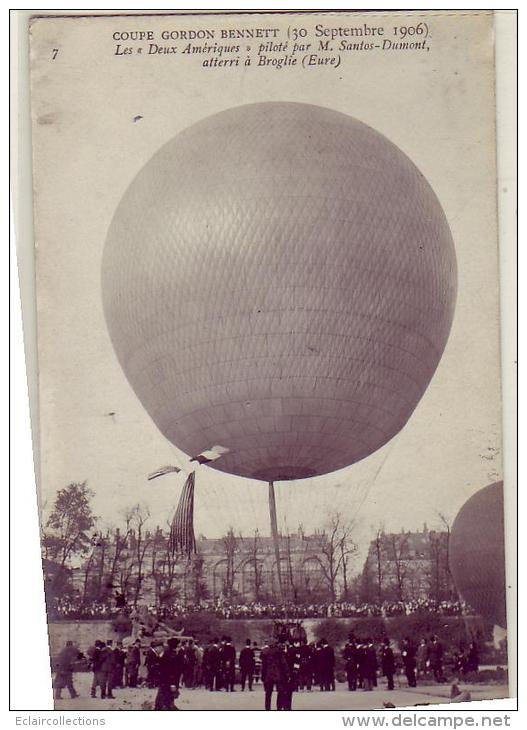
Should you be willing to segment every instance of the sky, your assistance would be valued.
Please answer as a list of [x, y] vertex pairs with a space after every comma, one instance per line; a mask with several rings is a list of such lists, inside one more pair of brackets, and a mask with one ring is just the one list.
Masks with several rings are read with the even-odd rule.
[[[451, 334], [435, 376], [405, 428], [386, 446], [358, 464], [316, 479], [276, 484], [279, 529], [294, 531], [300, 523], [307, 533], [319, 529], [336, 509], [356, 525], [356, 540], [364, 546], [379, 526], [391, 531], [441, 527], [441, 514], [451, 521], [472, 493], [501, 477], [501, 418], [499, 376], [499, 323], [493, 134], [492, 47], [485, 40], [486, 21], [471, 22], [445, 17], [436, 21], [431, 53], [416, 60], [406, 55], [347, 58], [338, 75], [321, 67], [306, 74], [302, 69], [261, 69], [251, 83], [224, 69], [205, 72], [195, 65], [178, 75], [164, 58], [146, 62], [112, 57], [111, 34], [117, 21], [105, 17], [98, 25], [55, 26], [53, 44], [60, 42], [68, 62], [59, 60], [52, 73], [41, 65], [34, 73], [34, 118], [45, 120], [34, 129], [36, 215], [40, 401], [41, 503], [46, 516], [59, 489], [84, 479], [95, 494], [92, 507], [101, 527], [122, 524], [123, 510], [139, 502], [149, 509], [151, 526], [166, 524], [173, 514], [184, 480], [184, 473], [147, 481], [147, 474], [168, 463], [189, 467], [188, 458], [164, 438], [144, 410], [120, 369], [106, 329], [101, 302], [100, 267], [105, 237], [113, 212], [134, 175], [162, 144], [195, 121], [233, 105], [264, 100], [285, 100], [319, 104], [353, 115], [389, 137], [417, 164], [439, 197], [450, 225], [458, 259], [458, 296]], [[196, 471], [195, 532], [218, 538], [231, 526], [238, 532], [269, 534], [267, 485], [200, 466]], [[34, 58], [49, 48], [50, 32], [45, 25], [34, 30]], [[139, 26], [139, 19], [126, 19], [127, 28]], [[453, 24], [461, 42], [453, 44]], [[462, 49], [473, 42], [471, 55]], [[159, 29], [162, 19], [149, 22]]]

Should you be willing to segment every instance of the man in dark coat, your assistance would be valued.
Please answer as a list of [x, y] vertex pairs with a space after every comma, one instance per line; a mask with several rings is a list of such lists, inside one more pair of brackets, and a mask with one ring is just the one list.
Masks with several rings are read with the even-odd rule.
[[197, 660], [193, 640], [191, 639], [183, 649], [184, 661], [183, 671], [184, 683], [186, 688], [193, 688], [194, 684], [194, 678], [196, 662]]
[[96, 691], [99, 686], [101, 692], [101, 699], [106, 693], [106, 678], [102, 672], [102, 668], [104, 643], [100, 640], [96, 640], [94, 646], [88, 650], [88, 655], [93, 673], [93, 678], [91, 688], [91, 697], [96, 697]]
[[286, 658], [288, 670], [284, 680], [277, 685], [277, 710], [286, 711], [292, 710], [292, 699], [293, 693], [296, 689], [295, 680], [295, 648], [287, 641], [279, 646]]
[[293, 687], [293, 691], [298, 691], [300, 684], [300, 673], [302, 654], [301, 639], [294, 639], [293, 643], [289, 648], [287, 657], [290, 666], [291, 678]]
[[75, 661], [79, 658], [79, 651], [74, 646], [72, 641], [68, 640], [56, 659], [56, 674], [54, 684], [56, 699], [62, 699], [62, 689], [67, 688], [72, 699], [79, 696], [75, 689], [73, 683], [73, 670]]
[[377, 669], [378, 667], [375, 647], [371, 639], [368, 638], [363, 649], [364, 654], [363, 665], [363, 674], [364, 690], [371, 691], [376, 684], [377, 680]]
[[444, 681], [443, 670], [443, 647], [437, 636], [433, 636], [431, 646], [430, 644], [429, 651], [430, 665], [434, 675], [436, 682], [441, 683]]
[[133, 688], [137, 687], [139, 666], [141, 662], [140, 640], [136, 640], [133, 645], [128, 647], [125, 660], [125, 683], [127, 687]]
[[270, 646], [265, 646], [261, 653], [262, 671], [262, 680], [265, 692], [265, 710], [271, 710], [272, 695], [274, 688], [278, 692], [282, 689], [283, 685], [288, 681], [289, 669], [288, 663], [284, 651], [273, 641]]
[[203, 665], [205, 682], [205, 686], [211, 691], [219, 691], [221, 688], [220, 665], [220, 652], [217, 638], [215, 638], [211, 644], [205, 649], [203, 660]]
[[381, 667], [383, 675], [387, 678], [387, 690], [393, 690], [394, 688], [395, 660], [393, 651], [390, 646], [390, 640], [386, 637], [384, 640], [384, 644], [381, 650]]
[[120, 640], [114, 650], [114, 657], [115, 665], [112, 680], [112, 688], [122, 688], [124, 685], [124, 681], [123, 677], [124, 673], [124, 666], [126, 657], [126, 653], [123, 648], [123, 644]]
[[329, 646], [327, 640], [322, 639], [320, 643], [320, 649], [317, 655], [318, 671], [321, 689], [323, 691], [330, 691], [335, 689], [334, 666], [335, 668], [335, 656], [333, 648]]
[[401, 644], [401, 656], [403, 663], [405, 674], [406, 675], [409, 687], [416, 687], [416, 676], [415, 672], [416, 666], [416, 650], [408, 637], [406, 637]]
[[312, 645], [305, 642], [300, 645], [300, 659], [299, 682], [299, 689], [303, 689], [305, 688], [310, 692], [312, 688], [313, 678], [313, 652], [314, 650]]
[[346, 674], [349, 691], [355, 691], [357, 687], [358, 669], [358, 651], [356, 643], [354, 639], [350, 637], [343, 650], [343, 657], [345, 664]]
[[479, 668], [479, 651], [476, 643], [472, 641], [466, 654], [466, 660], [464, 664], [463, 671], [464, 673], [471, 672], [477, 672]]
[[170, 637], [167, 642], [167, 646], [159, 656], [157, 668], [158, 690], [155, 700], [154, 710], [159, 711], [170, 711], [178, 709], [173, 702], [179, 695], [177, 683], [181, 674], [181, 656], [177, 649], [178, 645], [178, 640]]
[[114, 698], [113, 691], [113, 681], [116, 668], [117, 659], [112, 640], [108, 640], [105, 646], [101, 650], [101, 666], [100, 670], [102, 675], [101, 698]]
[[225, 638], [220, 649], [220, 669], [227, 692], [234, 692], [236, 653], [235, 647], [232, 645], [230, 637], [225, 637]]
[[241, 691], [245, 691], [245, 685], [247, 680], [249, 691], [253, 691], [253, 681], [255, 665], [255, 660], [254, 651], [251, 646], [251, 639], [246, 639], [246, 646], [241, 651], [239, 657], [239, 663], [241, 678]]
[[156, 645], [156, 641], [152, 641], [145, 654], [144, 662], [147, 672], [147, 677], [146, 681], [149, 688], [153, 688], [157, 686], [158, 683], [157, 678], [157, 673], [159, 658], [155, 649]]
[[253, 641], [252, 647], [254, 655], [255, 664], [254, 673], [254, 683], [257, 684], [260, 678], [261, 672], [261, 668], [260, 653], [261, 651], [256, 641]]
[[358, 686], [362, 689], [366, 689], [367, 659], [367, 643], [366, 645], [362, 639], [357, 643], [357, 652], [358, 674]]

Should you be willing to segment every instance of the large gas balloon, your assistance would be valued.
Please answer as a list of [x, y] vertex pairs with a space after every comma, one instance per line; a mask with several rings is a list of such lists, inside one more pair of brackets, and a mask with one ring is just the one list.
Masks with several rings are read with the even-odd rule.
[[212, 466], [228, 473], [266, 480], [298, 479], [323, 474], [357, 462], [383, 446], [405, 425], [427, 387], [442, 356], [452, 322], [456, 288], [456, 254], [447, 221], [433, 190], [413, 163], [391, 141], [357, 120], [332, 110], [299, 103], [263, 103], [228, 109], [191, 126], [163, 146], [139, 172], [123, 196], [109, 229], [102, 265], [103, 303], [111, 339], [124, 372], [143, 405], [164, 435], [188, 455], [219, 444], [231, 450]]
[[485, 618], [502, 627], [506, 628], [506, 590], [505, 567], [503, 482], [498, 482], [480, 490], [465, 503], [455, 519], [450, 536], [450, 568], [457, 590], [465, 601], [476, 611]]

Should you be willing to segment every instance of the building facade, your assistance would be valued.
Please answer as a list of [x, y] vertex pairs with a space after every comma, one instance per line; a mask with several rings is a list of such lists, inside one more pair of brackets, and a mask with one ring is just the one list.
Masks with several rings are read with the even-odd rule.
[[177, 602], [224, 601], [230, 603], [312, 602], [328, 600], [328, 586], [324, 569], [324, 549], [326, 537], [324, 533], [305, 535], [302, 531], [279, 538], [280, 566], [279, 572], [272, 538], [256, 534], [251, 537], [242, 537], [231, 532], [222, 538], [211, 539], [201, 536], [196, 540], [196, 554], [189, 558], [174, 553], [168, 534], [159, 530], [154, 534], [147, 532], [139, 537], [133, 532], [124, 536], [118, 533], [96, 538], [92, 549], [84, 562], [72, 570], [72, 580], [76, 595], [87, 600], [94, 597], [102, 601], [118, 592], [123, 594], [128, 602], [139, 601], [157, 605]]
[[361, 577], [361, 587], [362, 599], [367, 602], [432, 600], [437, 601], [453, 600], [457, 598], [449, 567], [449, 530], [441, 531], [429, 530], [425, 524], [422, 531], [414, 532], [402, 530], [398, 533], [388, 533], [379, 530], [370, 545]]

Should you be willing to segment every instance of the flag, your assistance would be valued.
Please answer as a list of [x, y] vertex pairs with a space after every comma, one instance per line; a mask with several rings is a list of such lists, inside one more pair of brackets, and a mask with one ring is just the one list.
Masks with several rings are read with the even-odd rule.
[[218, 445], [214, 445], [211, 449], [202, 451], [200, 454], [190, 459], [191, 462], [196, 461], [200, 464], [205, 464], [216, 460], [224, 454], [229, 452], [229, 449], [225, 447]]
[[182, 471], [182, 469], [176, 466], [165, 466], [160, 468], [148, 475], [148, 480], [152, 480], [158, 477], [165, 475], [169, 473], [178, 473]]
[[190, 557], [192, 553], [196, 553], [196, 546], [193, 524], [195, 474], [191, 472], [186, 480], [180, 498], [177, 509], [172, 522], [170, 534], [171, 546], [173, 551], [179, 553], [184, 554]]

